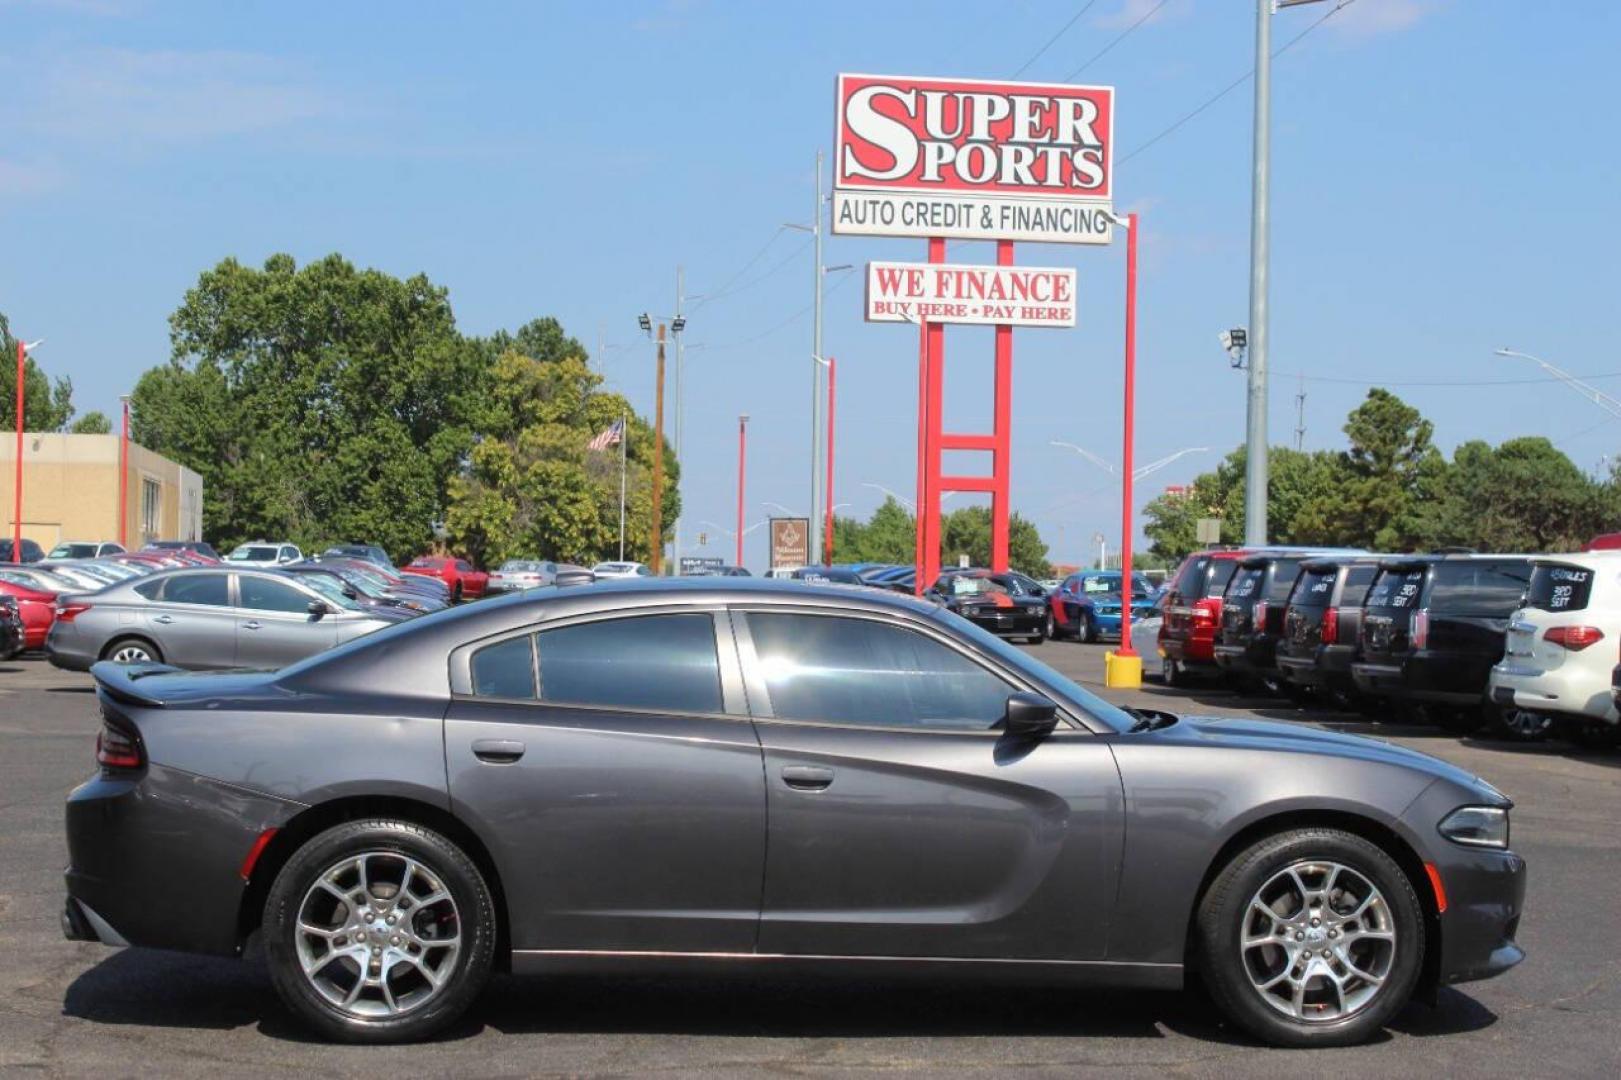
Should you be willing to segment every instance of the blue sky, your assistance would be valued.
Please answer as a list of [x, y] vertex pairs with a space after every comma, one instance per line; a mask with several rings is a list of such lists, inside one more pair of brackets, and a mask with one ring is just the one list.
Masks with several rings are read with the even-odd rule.
[[[1251, 90], [1246, 83], [1140, 154], [1126, 157], [1250, 68], [1254, 23], [1248, 0], [1033, 0], [814, 5], [649, 0], [613, 4], [160, 3], [158, 0], [5, 1], [7, 88], [0, 106], [0, 306], [20, 335], [47, 339], [38, 359], [51, 373], [71, 375], [79, 410], [114, 408], [143, 369], [168, 358], [167, 318], [200, 271], [222, 258], [334, 252], [403, 276], [417, 271], [448, 287], [463, 330], [480, 333], [553, 314], [594, 351], [610, 382], [650, 412], [652, 352], [638, 342], [635, 316], [673, 308], [678, 263], [688, 282], [685, 538], [734, 515], [736, 414], [751, 414], [748, 521], [806, 505], [811, 273], [805, 236], [778, 229], [810, 217], [814, 152], [831, 142], [833, 83], [840, 70], [988, 78], [1012, 76], [1079, 11], [1086, 10], [1020, 77], [1117, 86], [1117, 206], [1142, 213], [1139, 462], [1200, 445], [1140, 487], [1184, 481], [1243, 439], [1244, 378], [1228, 368], [1215, 336], [1246, 321]], [[1273, 434], [1292, 442], [1297, 373], [1306, 381], [1306, 446], [1337, 448], [1344, 416], [1372, 383], [1390, 385], [1434, 420], [1446, 449], [1468, 438], [1551, 437], [1583, 468], [1596, 469], [1621, 428], [1530, 364], [1493, 357], [1500, 344], [1542, 356], [1621, 397], [1621, 13], [1607, 0], [1354, 0], [1274, 64]], [[1056, 560], [1075, 561], [1120, 529], [1117, 488], [1106, 473], [1049, 441], [1072, 441], [1116, 461], [1120, 452], [1121, 249], [1022, 246], [1017, 261], [1079, 268], [1080, 327], [1018, 330], [1015, 339], [1014, 507], [1038, 522]], [[861, 320], [861, 282], [829, 277], [824, 347], [841, 360], [837, 499], [865, 515], [883, 497], [867, 483], [910, 494], [914, 480], [916, 333]], [[947, 426], [976, 431], [989, 424], [989, 331], [947, 332]], [[923, 258], [922, 241], [831, 238], [826, 262]], [[1280, 13], [1276, 44], [1310, 25], [1327, 3]], [[989, 245], [963, 245], [953, 260], [991, 261]], [[749, 562], [764, 563], [764, 529], [749, 535]], [[709, 555], [730, 552], [730, 541], [709, 527]]]

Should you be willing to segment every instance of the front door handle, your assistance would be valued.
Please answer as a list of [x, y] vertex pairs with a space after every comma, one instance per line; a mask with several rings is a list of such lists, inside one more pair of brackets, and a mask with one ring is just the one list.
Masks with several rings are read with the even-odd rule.
[[478, 739], [473, 742], [472, 749], [475, 757], [484, 762], [494, 764], [513, 764], [524, 755], [526, 748], [524, 743], [514, 740], [492, 739]]
[[154, 622], [161, 624], [167, 625], [173, 622], [172, 616], [166, 615], [159, 615], [154, 617]]
[[243, 629], [252, 630], [256, 630], [261, 628], [261, 624], [257, 621], [249, 621], [241, 624]]
[[827, 789], [833, 783], [834, 771], [827, 768], [811, 766], [786, 766], [781, 771], [782, 780], [790, 788], [801, 791], [819, 791]]

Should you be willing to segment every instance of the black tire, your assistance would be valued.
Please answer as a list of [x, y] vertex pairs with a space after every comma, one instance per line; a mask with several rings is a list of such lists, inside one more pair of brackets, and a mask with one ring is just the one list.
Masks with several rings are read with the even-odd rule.
[[1077, 640], [1087, 644], [1095, 644], [1098, 639], [1098, 633], [1094, 619], [1090, 611], [1082, 611], [1079, 616], [1077, 632]]
[[[460, 1016], [483, 990], [493, 966], [497, 928], [493, 900], [478, 868], [456, 845], [438, 833], [406, 820], [367, 819], [339, 824], [304, 843], [279, 872], [267, 896], [263, 925], [265, 954], [275, 989], [286, 1006], [319, 1033], [336, 1041], [375, 1044], [417, 1041], [436, 1035]], [[325, 998], [305, 975], [298, 954], [297, 928], [301, 907], [319, 877], [347, 857], [366, 854], [386, 861], [392, 854], [409, 857], [439, 880], [453, 903], [462, 943], [448, 966], [450, 970], [443, 987], [418, 1006], [388, 1017], [360, 1017]]]
[[104, 648], [101, 654], [102, 660], [113, 660], [121, 650], [135, 648], [146, 651], [148, 657], [146, 661], [128, 659], [121, 662], [130, 663], [144, 662], [163, 663], [164, 658], [160, 649], [147, 638], [136, 635], [126, 635], [115, 639]]
[[1554, 725], [1550, 716], [1511, 706], [1488, 704], [1485, 708], [1487, 719], [1484, 733], [1492, 738], [1515, 742], [1534, 742], [1543, 740], [1551, 733]]
[[1059, 637], [1059, 632], [1056, 619], [1050, 605], [1046, 613], [1044, 628], [1044, 637], [1047, 639], [1055, 640]]
[[451, 603], [460, 603], [463, 597], [463, 586], [458, 580], [453, 587], [451, 594]]
[[1162, 679], [1168, 685], [1175, 688], [1185, 688], [1191, 683], [1183, 664], [1174, 658], [1165, 657], [1162, 664]]
[[[1201, 902], [1197, 918], [1197, 946], [1201, 978], [1218, 1007], [1232, 1022], [1268, 1044], [1291, 1047], [1345, 1046], [1366, 1041], [1407, 1004], [1420, 977], [1425, 949], [1425, 921], [1422, 906], [1410, 879], [1385, 851], [1361, 837], [1338, 830], [1320, 827], [1290, 830], [1260, 840], [1235, 856], [1220, 872]], [[1268, 1004], [1252, 983], [1240, 945], [1251, 900], [1280, 870], [1311, 861], [1338, 862], [1373, 883], [1384, 896], [1396, 936], [1388, 972], [1369, 1001], [1342, 1019], [1300, 1020]]]

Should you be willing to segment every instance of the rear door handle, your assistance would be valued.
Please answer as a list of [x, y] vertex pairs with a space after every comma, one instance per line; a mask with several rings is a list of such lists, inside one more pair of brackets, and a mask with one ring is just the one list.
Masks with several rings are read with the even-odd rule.
[[496, 739], [477, 739], [472, 744], [473, 753], [479, 760], [493, 764], [511, 764], [521, 759], [526, 749], [525, 744], [519, 741]]
[[257, 621], [249, 621], [241, 624], [243, 629], [252, 630], [256, 630], [261, 628], [261, 624]]
[[833, 783], [834, 771], [827, 768], [811, 766], [786, 766], [781, 771], [782, 779], [787, 786], [795, 790], [806, 791], [819, 791], [827, 789]]
[[154, 622], [166, 625], [173, 622], [173, 618], [168, 615], [159, 615], [154, 617]]

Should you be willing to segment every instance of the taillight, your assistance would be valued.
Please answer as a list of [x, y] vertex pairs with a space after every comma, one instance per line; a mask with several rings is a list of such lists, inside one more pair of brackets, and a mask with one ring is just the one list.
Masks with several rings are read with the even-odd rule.
[[1200, 601], [1192, 610], [1192, 620], [1199, 623], [1210, 623], [1214, 622], [1215, 617], [1211, 608]]
[[1264, 630], [1268, 608], [1268, 602], [1263, 600], [1254, 603], [1252, 609], [1252, 622], [1256, 630]]
[[97, 738], [96, 759], [102, 767], [112, 769], [138, 769], [145, 764], [143, 751], [137, 739], [122, 729], [104, 720], [103, 727]]
[[1329, 607], [1324, 612], [1321, 630], [1321, 643], [1325, 645], [1336, 644], [1338, 636], [1338, 613], [1337, 608]]
[[1411, 627], [1411, 644], [1414, 649], [1422, 649], [1426, 647], [1429, 628], [1429, 615], [1427, 609], [1419, 609], [1413, 613]]
[[66, 623], [71, 622], [80, 614], [90, 609], [91, 605], [84, 603], [58, 605], [55, 611], [55, 621]]
[[1580, 651], [1602, 640], [1605, 634], [1598, 628], [1591, 626], [1555, 626], [1544, 632], [1544, 640], [1561, 646], [1571, 651]]

